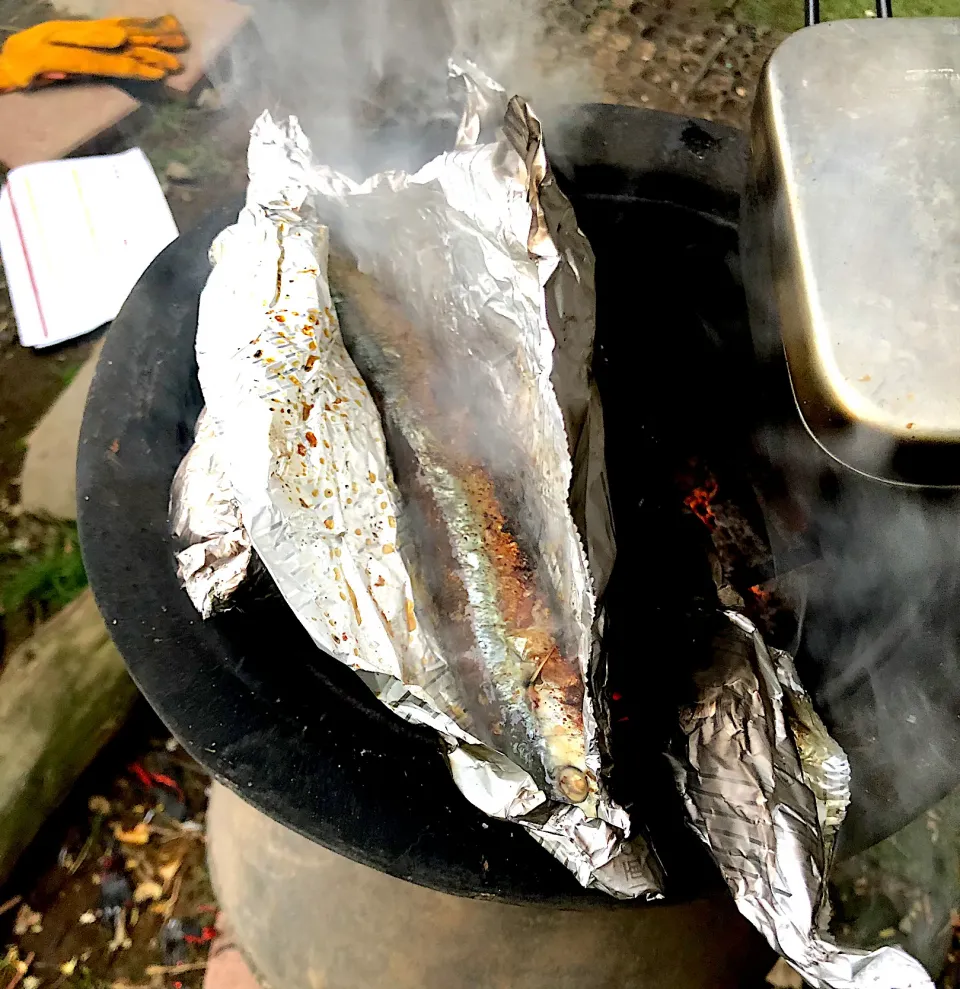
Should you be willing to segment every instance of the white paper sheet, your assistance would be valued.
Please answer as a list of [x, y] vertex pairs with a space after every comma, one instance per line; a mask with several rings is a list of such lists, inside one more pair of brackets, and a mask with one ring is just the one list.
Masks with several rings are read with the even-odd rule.
[[85, 334], [114, 319], [142, 273], [159, 252], [178, 236], [178, 230], [152, 166], [140, 148], [115, 155], [69, 159], [25, 165], [13, 170], [0, 193], [0, 250], [22, 345], [43, 348]]

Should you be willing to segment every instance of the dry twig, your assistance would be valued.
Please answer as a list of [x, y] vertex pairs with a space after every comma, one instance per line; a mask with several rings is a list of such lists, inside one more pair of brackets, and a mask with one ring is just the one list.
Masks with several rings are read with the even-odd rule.
[[20, 904], [22, 897], [21, 895], [15, 895], [0, 905], [0, 915], [2, 915]]
[[167, 921], [171, 918], [179, 896], [184, 874], [178, 873], [174, 879], [170, 896], [165, 905], [164, 916]]
[[156, 965], [146, 966], [145, 973], [148, 977], [167, 975], [175, 975], [204, 970], [207, 966], [206, 960], [192, 963], [185, 963], [169, 966]]
[[18, 965], [18, 968], [11, 979], [7, 984], [5, 989], [14, 989], [21, 981], [35, 958], [35, 952], [30, 952], [23, 961], [22, 965]]

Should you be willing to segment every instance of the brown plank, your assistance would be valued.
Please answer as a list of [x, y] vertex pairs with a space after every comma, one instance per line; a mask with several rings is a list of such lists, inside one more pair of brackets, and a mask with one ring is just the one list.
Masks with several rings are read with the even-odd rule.
[[168, 77], [164, 84], [169, 91], [178, 95], [188, 94], [203, 77], [207, 69], [231, 42], [251, 16], [251, 8], [234, 0], [117, 0], [112, 9], [111, 16], [130, 16], [155, 17], [164, 14], [173, 14], [183, 23], [191, 48], [178, 55], [185, 66], [182, 72]]
[[59, 84], [33, 92], [0, 94], [0, 161], [9, 168], [35, 162], [62, 158], [125, 119], [139, 107], [139, 101], [113, 86], [103, 83]]

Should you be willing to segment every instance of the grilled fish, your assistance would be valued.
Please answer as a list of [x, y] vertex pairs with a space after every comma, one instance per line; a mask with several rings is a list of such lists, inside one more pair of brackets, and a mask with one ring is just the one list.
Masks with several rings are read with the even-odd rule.
[[583, 712], [585, 689], [576, 647], [562, 641], [547, 580], [533, 567], [504, 505], [510, 500], [509, 480], [498, 478], [485, 457], [466, 403], [454, 408], [438, 391], [450, 384], [437, 381], [437, 364], [422, 334], [418, 334], [401, 309], [376, 282], [343, 257], [331, 253], [329, 265], [330, 282], [342, 297], [341, 326], [347, 346], [381, 407], [397, 481], [406, 500], [401, 545], [414, 583], [418, 609], [429, 603], [435, 630], [465, 684], [472, 730], [489, 745], [516, 761], [554, 799], [577, 805], [589, 816], [595, 816], [599, 784], [587, 764], [587, 737]]

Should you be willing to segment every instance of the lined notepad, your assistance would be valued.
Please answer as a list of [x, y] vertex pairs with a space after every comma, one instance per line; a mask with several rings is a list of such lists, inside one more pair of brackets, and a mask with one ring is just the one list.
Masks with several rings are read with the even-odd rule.
[[139, 148], [116, 155], [79, 158], [30, 164], [12, 170], [0, 194], [0, 250], [22, 345], [43, 348], [85, 334], [114, 319], [132, 288], [150, 263], [179, 233], [151, 163]]

